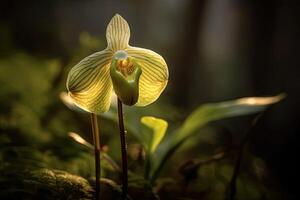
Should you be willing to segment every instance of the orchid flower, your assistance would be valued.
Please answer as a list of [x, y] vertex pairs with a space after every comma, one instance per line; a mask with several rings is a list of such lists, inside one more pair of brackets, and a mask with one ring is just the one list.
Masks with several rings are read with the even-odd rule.
[[153, 51], [142, 48], [129, 46], [130, 30], [128, 23], [120, 15], [116, 14], [111, 20], [107, 27], [106, 33], [107, 47], [103, 50], [95, 53], [85, 58], [72, 68], [68, 75], [67, 82], [67, 87], [70, 96], [74, 101], [76, 105], [86, 111], [97, 114], [105, 112], [109, 109], [113, 91], [117, 94], [118, 98], [125, 104], [130, 105], [145, 106], [154, 102], [160, 95], [166, 87], [168, 80], [168, 67], [163, 57]]

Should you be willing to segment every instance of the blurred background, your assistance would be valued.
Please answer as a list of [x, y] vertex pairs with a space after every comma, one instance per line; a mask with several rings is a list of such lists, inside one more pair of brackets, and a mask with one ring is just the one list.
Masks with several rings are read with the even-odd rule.
[[[72, 113], [61, 101], [59, 95], [65, 88], [67, 74], [71, 67], [83, 58], [96, 51], [102, 50], [106, 45], [105, 32], [107, 23], [116, 12], [122, 15], [129, 23], [131, 30], [131, 45], [153, 50], [163, 56], [168, 64], [170, 73], [170, 80], [167, 88], [151, 111], [157, 116], [165, 118], [171, 123], [181, 122], [198, 105], [208, 102], [217, 102], [247, 96], [264, 96], [273, 95], [283, 92], [287, 95], [286, 99], [266, 112], [256, 126], [254, 135], [250, 140], [250, 151], [256, 156], [263, 159], [268, 169], [268, 173], [281, 199], [295, 199], [298, 187], [294, 182], [299, 171], [297, 163], [299, 147], [298, 139], [300, 112], [298, 105], [300, 101], [299, 34], [300, 3], [288, 1], [224, 0], [119, 0], [59, 1], [55, 0], [33, 1], [18, 1], [12, 0], [1, 2], [0, 10], [0, 140], [2, 145], [22, 147], [26, 146], [37, 147], [41, 153], [39, 158], [48, 159], [44, 163], [55, 168], [73, 168], [78, 161], [74, 160], [58, 164], [57, 160], [68, 158], [77, 153], [70, 149], [61, 150], [68, 141], [63, 139], [68, 131], [85, 132], [89, 127], [87, 115]], [[247, 127], [251, 118], [231, 120], [214, 124], [215, 129], [230, 131], [237, 135]], [[4, 158], [22, 157], [28, 151], [21, 153], [11, 148], [2, 150]], [[109, 140], [109, 134], [104, 135], [104, 143]], [[80, 154], [80, 159], [92, 159]], [[147, 113], [152, 113], [146, 108], [140, 108]], [[110, 128], [108, 124], [104, 131], [109, 132]], [[56, 146], [48, 142], [54, 139]], [[72, 169], [74, 173], [85, 174], [77, 171]], [[72, 148], [77, 145], [71, 144]]]

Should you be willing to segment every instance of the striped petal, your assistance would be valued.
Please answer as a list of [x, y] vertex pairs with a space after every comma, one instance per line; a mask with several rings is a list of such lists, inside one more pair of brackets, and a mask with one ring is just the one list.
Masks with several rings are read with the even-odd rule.
[[105, 49], [105, 50], [95, 53], [85, 58], [71, 69], [68, 75], [67, 84], [67, 88], [69, 92], [70, 97], [73, 99], [75, 104], [84, 110], [90, 112], [99, 114], [100, 113], [105, 112], [109, 109], [112, 90], [112, 85], [109, 73], [109, 68], [112, 55], [110, 50]]
[[129, 56], [133, 57], [137, 63], [141, 66], [142, 72], [140, 79], [139, 86], [139, 95], [138, 102], [134, 105], [141, 106], [145, 106], [153, 102], [158, 98], [165, 88], [167, 84], [169, 74], [167, 65], [164, 59], [158, 54], [150, 50], [136, 47], [129, 47], [125, 50]]
[[117, 13], [111, 20], [107, 27], [106, 34], [107, 42], [109, 50], [110, 49], [113, 51], [122, 50], [128, 47], [130, 35], [130, 29], [128, 24], [126, 20], [119, 15]]

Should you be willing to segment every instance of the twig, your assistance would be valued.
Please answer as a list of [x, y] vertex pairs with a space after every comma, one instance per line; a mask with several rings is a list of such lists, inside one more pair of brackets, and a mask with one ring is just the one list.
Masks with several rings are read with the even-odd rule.
[[244, 151], [246, 145], [250, 137], [251, 133], [257, 122], [259, 120], [263, 113], [257, 115], [253, 120], [242, 141], [239, 149], [233, 172], [229, 185], [229, 192], [228, 199], [230, 200], [234, 200], [236, 193], [237, 189], [236, 188], [236, 181], [239, 174], [241, 164]]
[[[69, 132], [69, 138], [70, 136], [73, 140], [87, 148], [94, 153], [94, 145], [91, 144], [84, 139], [78, 134], [73, 132]], [[120, 172], [121, 172], [121, 169], [117, 163], [106, 153], [101, 149], [100, 154], [100, 159], [106, 160], [111, 166], [115, 171]]]
[[214, 155], [210, 158], [203, 160], [204, 159], [199, 159], [189, 160], [182, 165], [179, 169], [179, 173], [183, 175], [184, 177], [184, 183], [183, 181], [184, 186], [182, 188], [182, 194], [185, 196], [186, 193], [189, 185], [190, 181], [196, 178], [197, 178], [197, 172], [200, 166], [205, 165], [222, 160], [222, 159], [227, 158], [225, 157], [229, 155], [224, 152], [220, 152], [220, 153]]

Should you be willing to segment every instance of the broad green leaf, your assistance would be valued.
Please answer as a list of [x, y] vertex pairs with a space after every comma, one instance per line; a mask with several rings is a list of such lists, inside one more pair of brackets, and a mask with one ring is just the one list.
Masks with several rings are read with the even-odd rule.
[[204, 125], [211, 121], [215, 121], [220, 119], [232, 117], [252, 114], [260, 112], [266, 109], [270, 105], [278, 102], [284, 98], [284, 93], [276, 96], [270, 97], [249, 97], [228, 101], [217, 103], [211, 103], [205, 104], [201, 106], [197, 109], [186, 119], [184, 123], [176, 134], [176, 138], [173, 140], [181, 140], [189, 136], [195, 132], [198, 129]]
[[151, 134], [149, 138], [149, 136], [145, 136], [145, 143], [146, 147], [150, 153], [153, 153], [156, 149], [159, 144], [163, 138], [166, 132], [168, 125], [168, 124], [165, 120], [153, 117], [147, 116], [141, 118], [141, 123], [147, 127], [147, 128], [151, 129]]
[[150, 181], [154, 181], [164, 164], [169, 158], [187, 138], [191, 136], [198, 130], [208, 123], [216, 120], [239, 116], [242, 116], [262, 112], [269, 106], [278, 102], [286, 96], [283, 94], [278, 94], [280, 95], [269, 97], [252, 97], [242, 98], [234, 100], [217, 103], [211, 103], [205, 104], [196, 109], [184, 122], [182, 126], [174, 133], [174, 137], [170, 137], [158, 147], [158, 150], [152, 158], [152, 163], [156, 165], [152, 167], [150, 175], [152, 180]]

